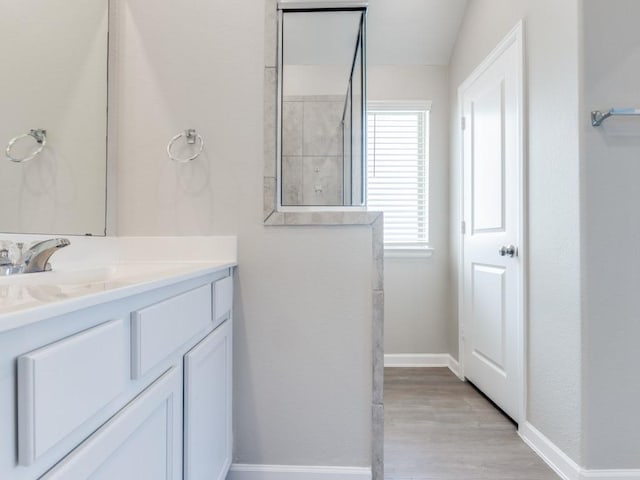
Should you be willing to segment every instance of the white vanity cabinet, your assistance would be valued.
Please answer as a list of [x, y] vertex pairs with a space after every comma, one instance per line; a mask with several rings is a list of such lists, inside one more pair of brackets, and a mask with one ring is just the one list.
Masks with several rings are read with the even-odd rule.
[[87, 479], [124, 480], [224, 480], [231, 463], [232, 444], [232, 321], [233, 285], [230, 268], [226, 267], [145, 291], [135, 290], [133, 294], [0, 333], [0, 423], [5, 426], [0, 441], [0, 480], [83, 480]]
[[63, 460], [41, 478], [45, 480], [122, 480], [128, 479], [135, 480], [179, 480], [181, 473], [181, 399], [182, 384], [179, 369], [172, 367], [79, 446]]
[[224, 480], [231, 463], [232, 441], [232, 327], [229, 319], [219, 326], [195, 347], [185, 355], [184, 364], [185, 385], [184, 390], [184, 480]]
[[128, 378], [126, 327], [123, 320], [112, 320], [18, 357], [18, 444], [19, 464], [29, 466], [59, 442], [97, 413], [111, 401], [124, 391]]
[[131, 334], [132, 354], [132, 377], [136, 379], [144, 376], [155, 366], [174, 351], [179, 348], [200, 332], [212, 329], [212, 301], [213, 295], [211, 285], [206, 285], [136, 311], [132, 315], [132, 330]]

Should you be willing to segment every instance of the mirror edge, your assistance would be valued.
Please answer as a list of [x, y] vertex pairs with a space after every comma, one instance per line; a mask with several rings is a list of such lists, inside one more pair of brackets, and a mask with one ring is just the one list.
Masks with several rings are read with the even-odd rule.
[[118, 2], [114, 0], [108, 0], [108, 9], [107, 82], [107, 142], [105, 182], [105, 222], [104, 237], [116, 236], [117, 232], [117, 160], [117, 101], [117, 53], [119, 45], [118, 40], [118, 21], [119, 15]]

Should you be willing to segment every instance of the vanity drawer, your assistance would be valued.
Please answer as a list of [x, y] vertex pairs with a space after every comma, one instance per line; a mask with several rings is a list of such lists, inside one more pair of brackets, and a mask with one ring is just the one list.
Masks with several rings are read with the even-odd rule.
[[156, 365], [201, 331], [212, 326], [212, 292], [209, 284], [137, 311], [132, 314], [132, 327], [131, 331], [132, 351], [132, 377], [136, 379], [143, 376]]
[[233, 277], [230, 276], [214, 282], [215, 302], [214, 301], [215, 316], [215, 324], [218, 325], [224, 320], [231, 311], [233, 304]]
[[127, 334], [123, 320], [113, 320], [18, 357], [18, 449], [20, 465], [27, 466], [92, 417], [123, 391], [128, 381], [128, 349]]

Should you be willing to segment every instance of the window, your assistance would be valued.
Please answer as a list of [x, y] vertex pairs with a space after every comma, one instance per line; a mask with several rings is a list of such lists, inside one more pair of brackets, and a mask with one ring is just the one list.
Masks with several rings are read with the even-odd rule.
[[397, 249], [408, 250], [427, 249], [429, 237], [428, 226], [428, 197], [429, 105], [424, 103], [407, 105], [370, 103], [368, 110], [368, 188], [367, 196], [369, 208], [384, 211], [384, 241], [386, 249]]

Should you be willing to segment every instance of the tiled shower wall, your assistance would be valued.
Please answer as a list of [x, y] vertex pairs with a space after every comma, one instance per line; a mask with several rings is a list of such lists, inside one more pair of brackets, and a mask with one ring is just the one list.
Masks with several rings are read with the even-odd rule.
[[282, 178], [283, 205], [342, 205], [343, 167], [343, 137], [341, 123], [345, 99], [340, 96], [288, 96], [283, 99]]

